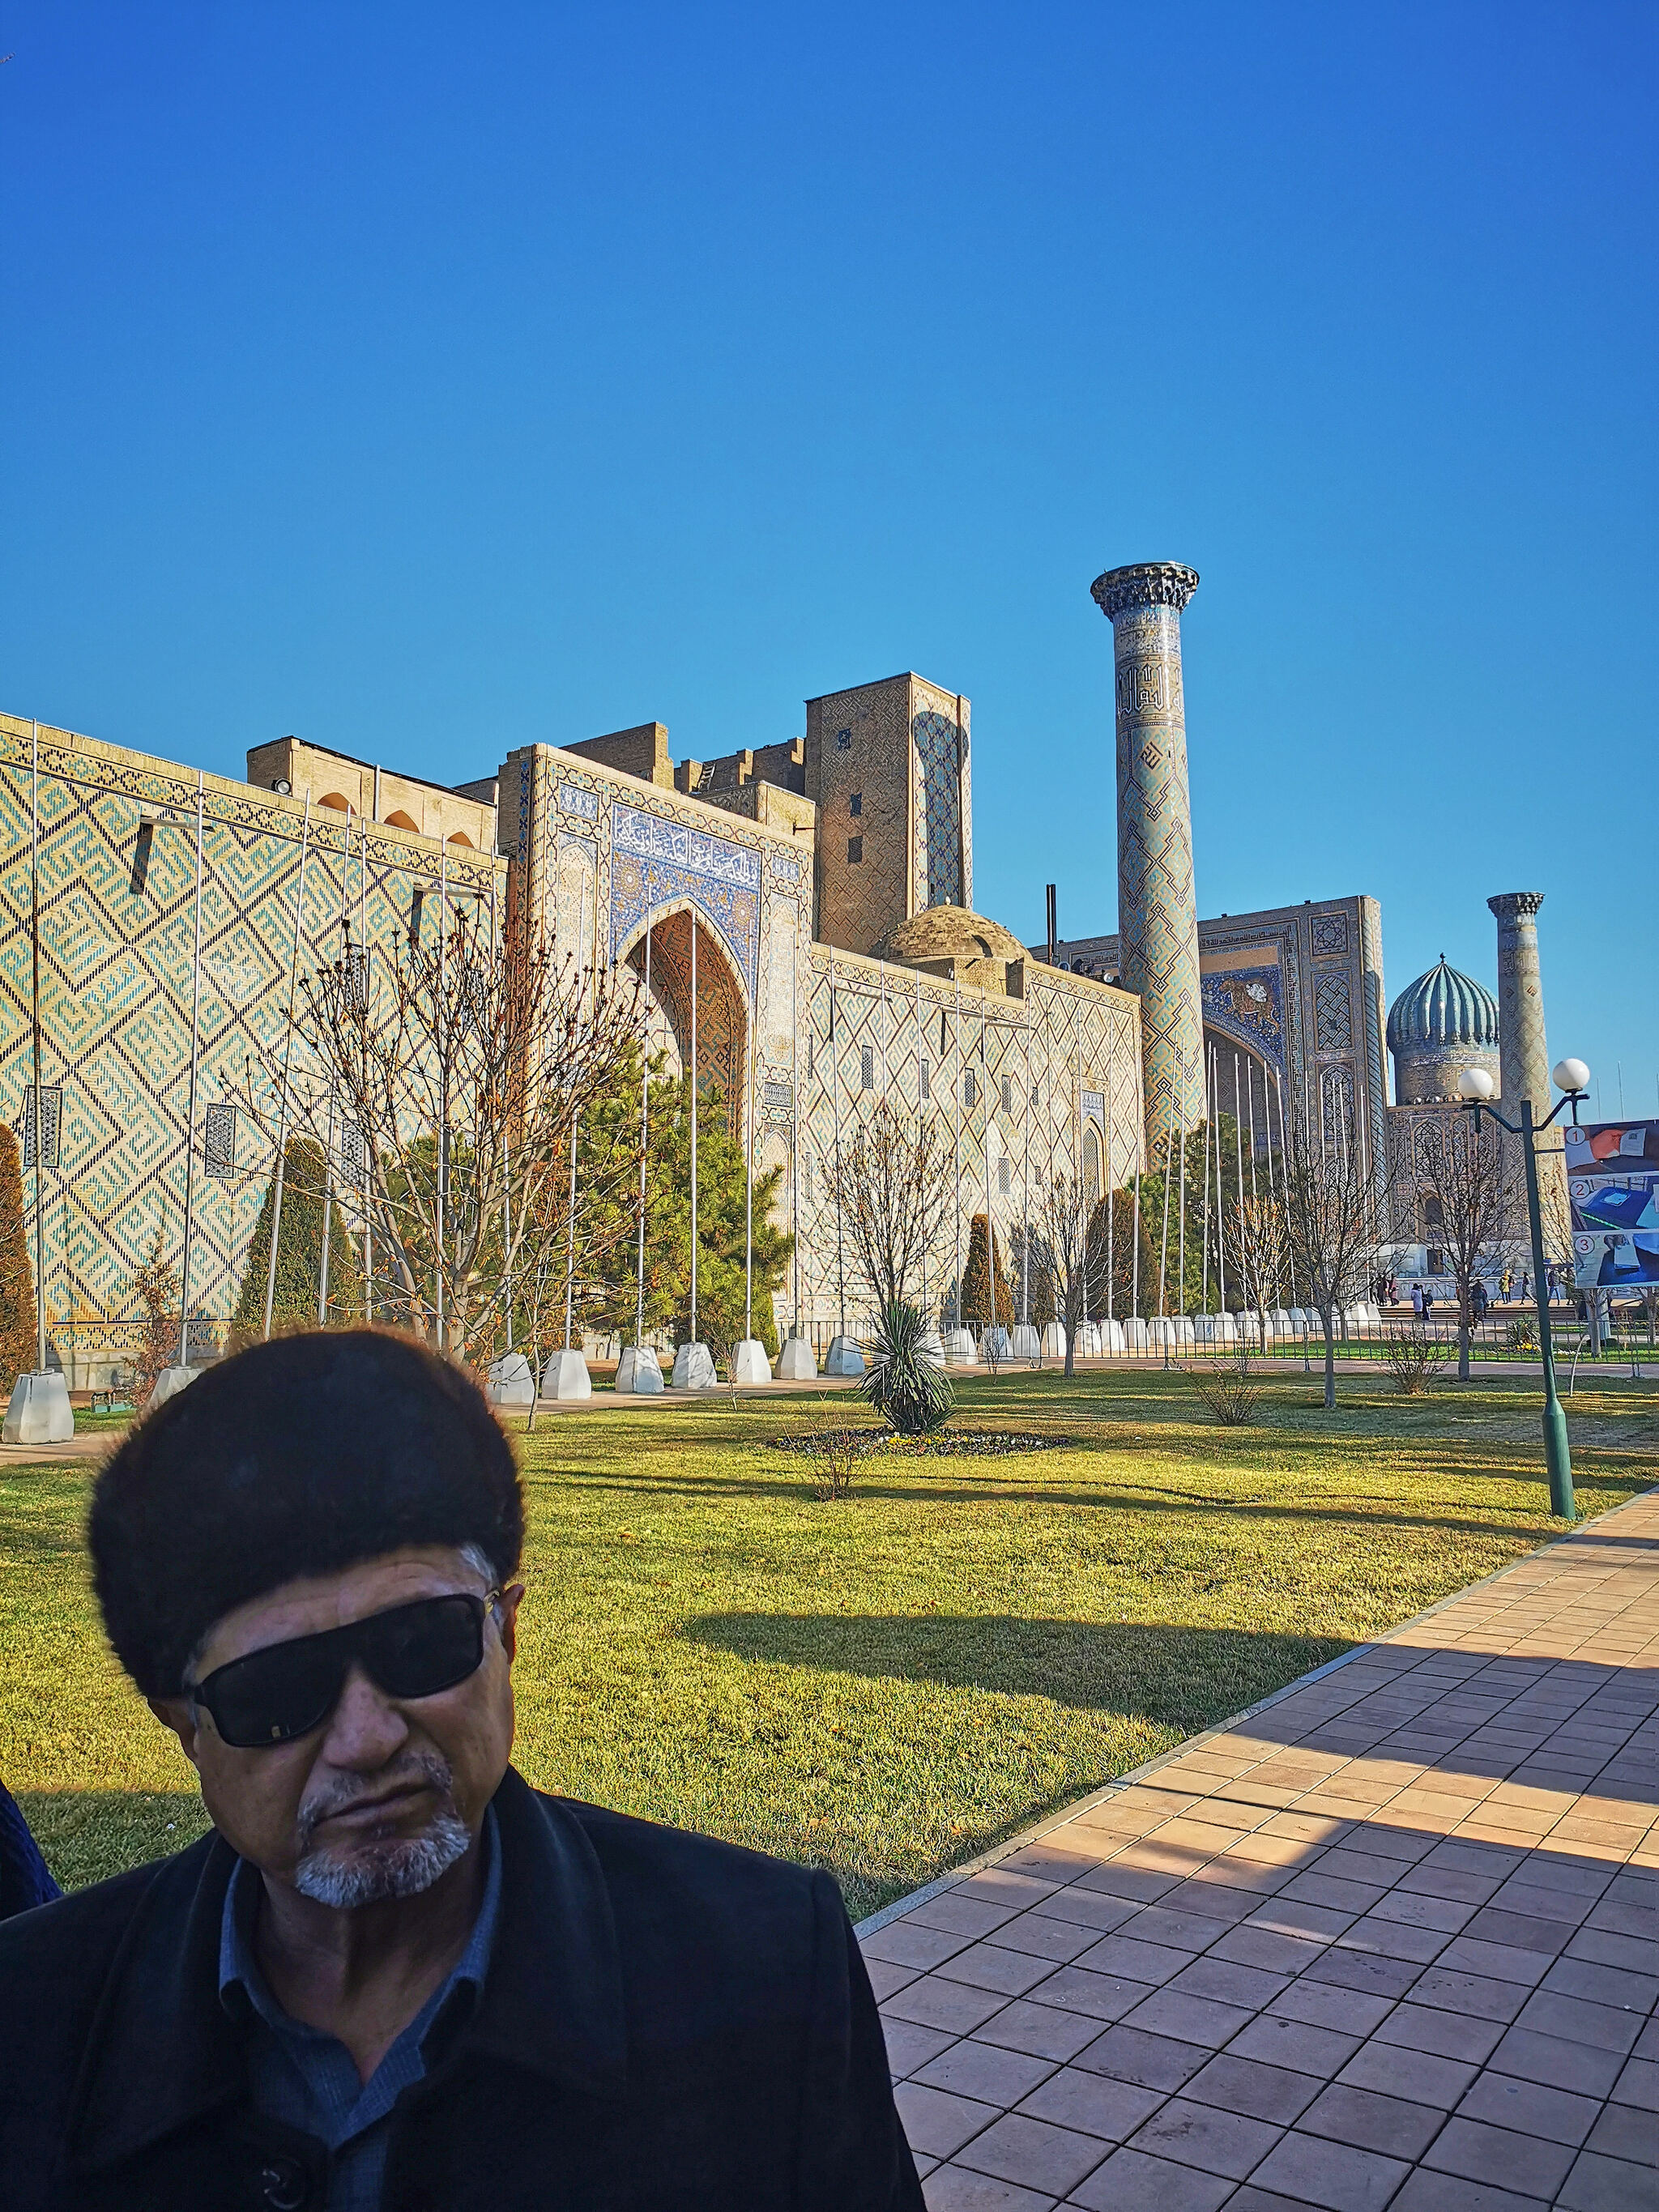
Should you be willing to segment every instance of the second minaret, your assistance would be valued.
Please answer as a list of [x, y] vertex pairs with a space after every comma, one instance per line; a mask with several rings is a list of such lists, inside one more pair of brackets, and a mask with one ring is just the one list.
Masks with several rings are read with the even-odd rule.
[[1200, 580], [1194, 570], [1179, 564], [1156, 562], [1119, 568], [1100, 575], [1091, 586], [1092, 596], [1113, 624], [1115, 639], [1120, 973], [1121, 986], [1141, 997], [1144, 1077], [1149, 1166], [1160, 1166], [1172, 1128], [1177, 1139], [1205, 1118], [1202, 1012], [1182, 670], [1180, 616]]

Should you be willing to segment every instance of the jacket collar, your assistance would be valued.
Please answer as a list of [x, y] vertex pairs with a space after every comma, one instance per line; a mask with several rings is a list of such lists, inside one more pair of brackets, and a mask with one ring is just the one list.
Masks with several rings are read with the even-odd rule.
[[[246, 2097], [241, 2039], [228, 2031], [219, 1997], [218, 1955], [225, 1896], [238, 1860], [216, 1833], [161, 1864], [118, 1948], [93, 2021], [67, 2123], [71, 2166], [80, 2170], [110, 2167], [218, 2107]], [[608, 1888], [594, 1849], [570, 1808], [536, 1793], [510, 1768], [495, 1797], [501, 1852], [501, 1913], [480, 2006], [448, 2062], [458, 2065], [468, 2054], [540, 2074], [583, 2093], [617, 2099], [626, 2087], [626, 2029], [619, 1948]]]

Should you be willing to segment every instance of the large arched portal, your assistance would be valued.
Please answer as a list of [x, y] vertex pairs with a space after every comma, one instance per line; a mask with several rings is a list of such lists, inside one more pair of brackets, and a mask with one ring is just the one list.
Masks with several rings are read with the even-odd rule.
[[1253, 1133], [1257, 1151], [1279, 1150], [1281, 1142], [1280, 1117], [1282, 1085], [1266, 1057], [1240, 1040], [1206, 1021], [1204, 1032], [1209, 1093], [1214, 1111], [1220, 1115], [1237, 1115], [1243, 1144], [1248, 1147]]
[[[690, 1066], [692, 1050], [692, 940], [696, 930], [697, 1082], [700, 1099], [719, 1092], [725, 1124], [734, 1136], [741, 1135], [746, 1063], [746, 1006], [731, 957], [720, 936], [687, 906], [653, 921], [650, 933], [653, 1046], [667, 1042], [678, 1073]], [[646, 966], [646, 938], [643, 931], [626, 955], [628, 963], [642, 979]]]

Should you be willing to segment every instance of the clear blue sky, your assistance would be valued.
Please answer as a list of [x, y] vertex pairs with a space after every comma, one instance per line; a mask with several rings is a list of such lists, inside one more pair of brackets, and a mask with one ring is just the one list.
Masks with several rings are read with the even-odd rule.
[[1492, 890], [1538, 888], [1551, 1044], [1596, 1066], [1604, 1112], [1654, 1110], [1659, 1041], [1655, 910], [1656, 385], [1659, 15], [1652, 6], [930, 6], [166, 5], [3, 0], [0, 415], [8, 520], [0, 554], [0, 705], [233, 775], [249, 744], [289, 732], [450, 782], [491, 770], [507, 748], [661, 718], [682, 757], [799, 734], [804, 696], [911, 667], [974, 698], [977, 904], [1035, 939], [1053, 878], [1067, 934], [1115, 926], [1109, 634], [1086, 588], [1109, 564], [1174, 557], [1203, 575], [1184, 629], [1200, 910], [1214, 914], [1357, 890], [1381, 898], [1390, 995], [1441, 953], [1492, 981]]

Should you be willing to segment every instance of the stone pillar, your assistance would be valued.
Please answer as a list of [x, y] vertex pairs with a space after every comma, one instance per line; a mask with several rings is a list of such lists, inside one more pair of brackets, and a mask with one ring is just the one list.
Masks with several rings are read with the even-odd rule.
[[[1550, 1112], [1552, 1095], [1535, 917], [1545, 894], [1519, 891], [1491, 896], [1486, 903], [1497, 919], [1501, 1104], [1508, 1117], [1516, 1119], [1522, 1097], [1530, 1098], [1535, 1122]], [[1559, 1132], [1553, 1129], [1539, 1144], [1539, 1171], [1547, 1242], [1553, 1249], [1566, 1236], [1566, 1193]]]
[[1096, 579], [1091, 594], [1115, 628], [1120, 969], [1122, 987], [1140, 995], [1149, 1166], [1161, 1165], [1170, 1127], [1179, 1137], [1204, 1117], [1203, 1032], [1180, 641], [1180, 614], [1200, 580], [1195, 572], [1177, 563], [1155, 562], [1119, 568]]

